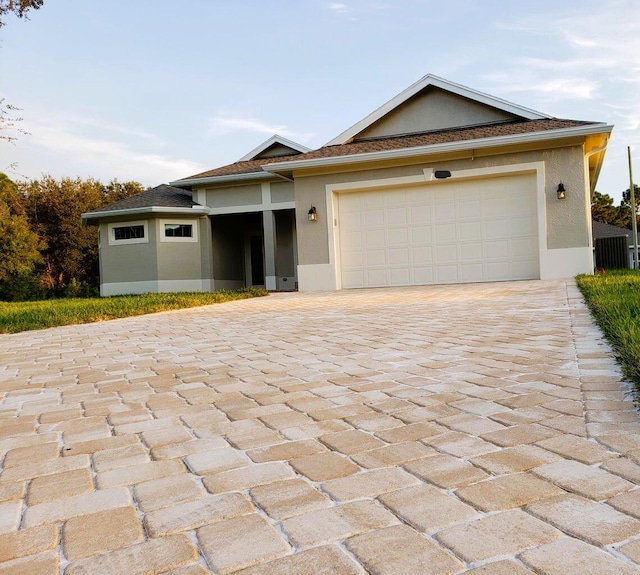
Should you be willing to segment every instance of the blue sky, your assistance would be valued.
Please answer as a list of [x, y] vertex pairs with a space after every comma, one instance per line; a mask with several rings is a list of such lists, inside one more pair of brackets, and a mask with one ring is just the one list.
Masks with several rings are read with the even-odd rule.
[[12, 177], [36, 178], [43, 174], [140, 181], [150, 187], [235, 161], [276, 132], [311, 148], [323, 145], [428, 72], [556, 117], [607, 122], [616, 125], [597, 189], [618, 199], [629, 184], [625, 148], [632, 146], [637, 183], [640, 179], [640, 3], [635, 0], [517, 0], [450, 0], [446, 2], [427, 0], [228, 0], [172, 0], [47, 0], [26, 22], [9, 16], [0, 32], [0, 96], [23, 109], [21, 127], [31, 133], [12, 145], [0, 141], [0, 171], [17, 161]]

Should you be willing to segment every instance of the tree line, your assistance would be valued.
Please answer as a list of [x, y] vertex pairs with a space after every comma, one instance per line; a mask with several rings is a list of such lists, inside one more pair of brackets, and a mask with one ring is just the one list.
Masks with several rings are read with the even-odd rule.
[[99, 286], [98, 231], [96, 226], [86, 226], [81, 223], [81, 214], [144, 191], [140, 183], [131, 181], [122, 183], [112, 179], [107, 185], [95, 179], [65, 178], [58, 180], [48, 175], [36, 180], [15, 182], [0, 172], [0, 300], [11, 301], [67, 296], [80, 296], [97, 295]]
[[[629, 193], [629, 188], [623, 192], [623, 198], [619, 204], [615, 206], [613, 198], [606, 194], [602, 194], [596, 191], [592, 199], [591, 210], [592, 220], [617, 226], [623, 228], [631, 229], [632, 225], [632, 211], [630, 206]], [[636, 208], [635, 212], [638, 224], [638, 213], [640, 209], [640, 187], [634, 184], [634, 192]]]

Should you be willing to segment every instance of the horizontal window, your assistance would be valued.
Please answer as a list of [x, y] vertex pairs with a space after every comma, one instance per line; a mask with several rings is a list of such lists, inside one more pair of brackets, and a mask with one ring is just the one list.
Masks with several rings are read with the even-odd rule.
[[141, 243], [148, 243], [148, 229], [146, 221], [134, 221], [128, 222], [113, 223], [108, 225], [108, 239], [109, 245], [121, 245]]
[[164, 232], [166, 237], [178, 238], [193, 238], [193, 224], [164, 224]]
[[113, 227], [114, 235], [114, 239], [117, 241], [122, 240], [139, 239], [145, 237], [145, 231], [143, 225], [132, 225], [134, 226]]
[[160, 220], [159, 224], [160, 242], [198, 242], [198, 225], [197, 220], [188, 220], [182, 219], [168, 220]]

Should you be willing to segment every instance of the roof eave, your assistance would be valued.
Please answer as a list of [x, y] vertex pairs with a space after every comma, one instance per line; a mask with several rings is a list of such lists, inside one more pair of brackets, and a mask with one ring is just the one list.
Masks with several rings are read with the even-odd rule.
[[190, 208], [171, 207], [161, 206], [152, 206], [115, 210], [108, 210], [100, 212], [88, 212], [81, 214], [81, 222], [88, 223], [92, 220], [97, 220], [102, 218], [118, 216], [119, 217], [134, 215], [138, 215], [150, 213], [157, 214], [168, 214], [191, 215], [197, 214], [202, 215], [208, 215], [209, 209], [205, 206], [196, 205]]
[[219, 176], [213, 176], [198, 178], [188, 178], [171, 182], [170, 185], [175, 187], [184, 188], [195, 185], [199, 185], [236, 182], [248, 180], [261, 180], [273, 178], [273, 174], [263, 171], [257, 172], [250, 172], [238, 174], [231, 174]]
[[262, 165], [263, 170], [274, 173], [282, 171], [289, 171], [304, 168], [311, 168], [327, 166], [335, 166], [356, 163], [387, 160], [433, 154], [459, 151], [469, 149], [476, 149], [530, 143], [561, 138], [568, 138], [599, 133], [610, 133], [614, 126], [603, 123], [589, 125], [536, 132], [476, 139], [445, 143], [356, 154], [275, 163]]

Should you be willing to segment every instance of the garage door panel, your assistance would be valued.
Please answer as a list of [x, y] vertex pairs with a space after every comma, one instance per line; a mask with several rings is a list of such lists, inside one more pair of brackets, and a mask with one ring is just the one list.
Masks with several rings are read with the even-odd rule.
[[409, 241], [409, 230], [406, 228], [390, 228], [387, 233], [387, 239], [388, 245], [393, 246], [397, 246], [401, 245], [404, 246], [408, 245]]
[[435, 241], [439, 243], [455, 241], [456, 239], [456, 226], [455, 222], [450, 224], [438, 224], [435, 229], [436, 233]]
[[534, 176], [526, 175], [458, 182], [449, 182], [412, 188], [349, 193], [340, 196], [338, 201], [342, 276], [343, 287], [357, 287], [529, 279], [539, 277], [536, 186]]
[[378, 227], [385, 227], [385, 216], [384, 218], [385, 211], [381, 209], [379, 210], [374, 210], [368, 209], [363, 213], [364, 219], [363, 226], [364, 224], [365, 228]]
[[377, 247], [384, 247], [386, 244], [386, 231], [383, 227], [382, 229], [372, 230], [366, 231], [364, 235], [365, 244], [368, 248]]
[[443, 221], [452, 220], [456, 218], [455, 202], [448, 202], [443, 204], [436, 204], [434, 207], [434, 215], [436, 221]]

